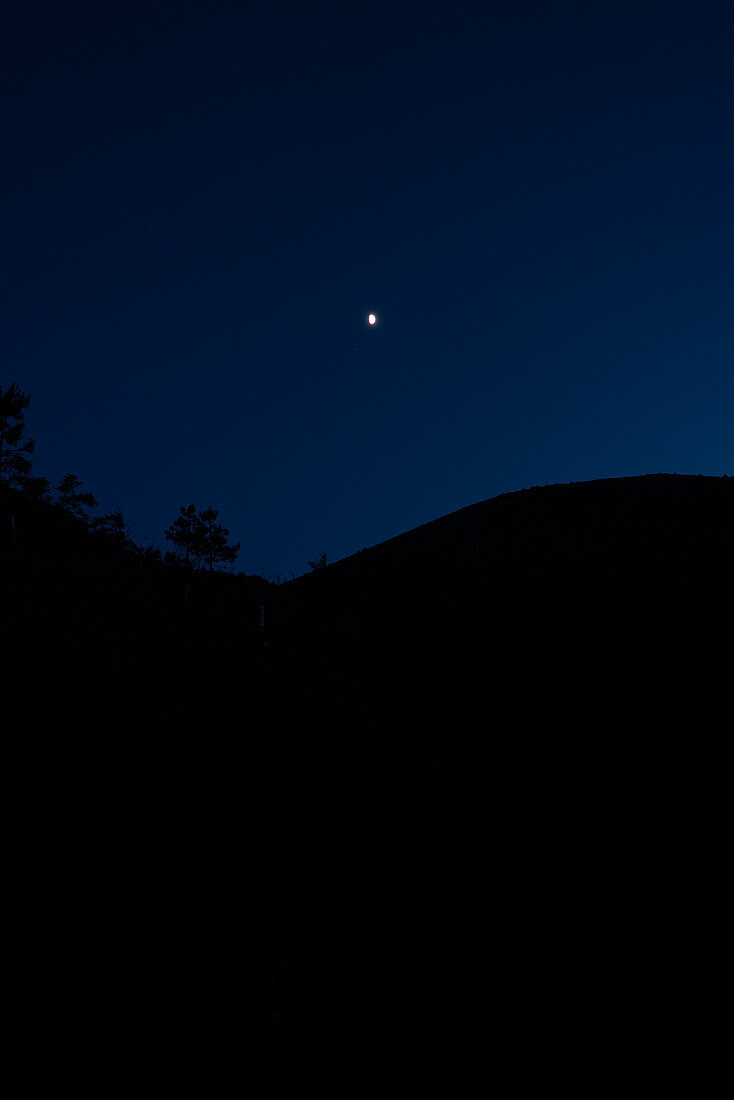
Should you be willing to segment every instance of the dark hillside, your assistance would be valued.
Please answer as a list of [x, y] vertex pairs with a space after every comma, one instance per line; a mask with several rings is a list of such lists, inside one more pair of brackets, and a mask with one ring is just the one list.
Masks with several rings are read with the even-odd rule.
[[[646, 584], [656, 590], [672, 585], [670, 616], [703, 613], [710, 603], [704, 592], [718, 583], [726, 586], [734, 545], [734, 490], [730, 479], [662, 474], [575, 484], [546, 486], [500, 496], [448, 515], [292, 582], [279, 595], [290, 617], [314, 600], [314, 615], [332, 622], [401, 618], [405, 603], [438, 632], [454, 628], [464, 630], [472, 617], [471, 605], [491, 597], [502, 607], [512, 600], [527, 614], [556, 606], [563, 592], [581, 606], [585, 587], [615, 604], [628, 585]], [[599, 615], [590, 598], [587, 611], [601, 630], [607, 614]], [[482, 607], [488, 623], [494, 618], [490, 604]]]
[[[351, 744], [362, 738], [361, 759], [384, 778], [380, 816], [385, 828], [379, 881], [398, 860], [400, 885], [426, 912], [458, 904], [470, 956], [494, 922], [515, 955], [516, 978], [553, 1000], [568, 983], [582, 1003], [598, 985], [609, 1010], [625, 981], [632, 988], [642, 965], [656, 990], [669, 987], [663, 959], [676, 952], [678, 980], [685, 985], [689, 955], [713, 945], [697, 921], [718, 921], [729, 750], [734, 607], [734, 480], [653, 474], [643, 477], [544, 487], [502, 496], [459, 511], [277, 589], [275, 645], [302, 647], [328, 699], [348, 699]], [[363, 850], [377, 846], [374, 811]], [[502, 972], [505, 964], [494, 950], [484, 960]]]
[[[276, 589], [273, 616], [286, 638], [300, 634], [325, 648], [331, 662], [341, 661], [383, 685], [379, 697], [384, 702], [392, 689], [394, 705], [435, 713], [436, 706], [467, 718], [481, 699], [496, 720], [503, 708], [512, 706], [511, 683], [527, 706], [543, 695], [561, 705], [566, 732], [585, 737], [592, 719], [612, 725], [609, 708], [622, 708], [624, 697], [645, 687], [655, 693], [659, 717], [649, 734], [676, 727], [685, 708], [699, 708], [708, 692], [716, 693], [728, 679], [734, 605], [734, 480], [653, 474], [643, 477], [542, 487], [489, 500], [430, 523]], [[627, 719], [613, 735], [641, 738]], [[546, 706], [541, 715], [546, 723], [554, 712]], [[419, 739], [426, 743], [425, 725]]]
[[599, 1013], [636, 1015], [632, 987], [672, 998], [696, 966], [712, 966], [721, 901], [734, 604], [734, 480], [660, 475], [535, 489], [479, 503], [280, 587], [253, 577], [193, 574], [117, 548], [53, 507], [6, 490], [0, 501], [4, 740], [10, 775], [14, 892], [24, 964], [61, 983], [86, 979], [123, 1011], [196, 1018], [215, 1002], [232, 1033], [247, 1026], [279, 1042], [317, 1034], [347, 1037], [365, 1026], [406, 1035], [437, 1027], [512, 1036], [557, 1018], [586, 1034]]

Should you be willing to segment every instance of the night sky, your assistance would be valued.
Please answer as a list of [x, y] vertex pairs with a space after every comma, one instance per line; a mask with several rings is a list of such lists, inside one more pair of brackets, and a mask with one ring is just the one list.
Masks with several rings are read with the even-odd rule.
[[162, 534], [184, 504], [213, 505], [241, 548], [237, 570], [298, 576], [323, 551], [331, 561], [498, 493], [542, 484], [661, 472], [722, 474], [734, 468], [734, 5], [731, 1], [462, 3], [308, 3], [160, 0], [144, 2], [6, 0], [0, 22], [2, 100], [1, 385], [16, 381], [33, 399], [25, 422], [37, 442], [34, 473], [56, 480], [75, 472], [106, 509], [120, 506], [137, 540], [167, 547]]

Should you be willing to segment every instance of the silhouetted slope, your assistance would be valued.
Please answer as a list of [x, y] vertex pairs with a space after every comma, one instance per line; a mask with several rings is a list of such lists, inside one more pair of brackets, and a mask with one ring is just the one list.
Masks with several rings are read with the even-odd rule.
[[[714, 946], [723, 885], [725, 794], [734, 600], [734, 481], [658, 475], [529, 490], [477, 504], [280, 587], [244, 577], [202, 577], [118, 553], [47, 506], [3, 496], [0, 584], [7, 655], [3, 713], [12, 774], [13, 878], [27, 965], [110, 987], [140, 1015], [163, 1003], [169, 1013], [198, 1019], [205, 1004], [237, 1002], [226, 1026], [243, 1026], [243, 998], [255, 1012], [251, 1024], [294, 1039], [306, 1033], [347, 1037], [350, 1030], [488, 1029], [508, 1043], [537, 1030], [536, 1014], [582, 1037], [599, 1014], [636, 1013], [631, 988], [670, 998], [670, 952], [679, 989]], [[9, 504], [15, 517], [16, 547], [8, 535]], [[266, 602], [266, 632], [259, 633], [260, 601]]]
[[[657, 475], [529, 490], [478, 503], [278, 588], [273, 644], [309, 663], [309, 690], [345, 703], [341, 730], [371, 781], [366, 793], [353, 786], [339, 818], [348, 822], [352, 858], [373, 868], [364, 881], [381, 883], [372, 906], [369, 885], [360, 893], [366, 924], [376, 929], [360, 977], [368, 984], [384, 980], [391, 939], [402, 938], [401, 971], [431, 1006], [433, 989], [468, 996], [455, 972], [482, 973], [493, 1025], [501, 1035], [508, 1018], [534, 1009], [552, 1034], [552, 1018], [583, 1035], [595, 1015], [637, 1012], [625, 989], [676, 1002], [665, 960], [675, 951], [677, 988], [684, 988], [710, 947], [714, 953], [721, 902], [725, 796], [722, 778], [729, 753], [734, 604], [734, 480]], [[448, 954], [435, 956], [436, 926], [451, 930]], [[381, 908], [387, 896], [400, 918], [385, 927]], [[592, 1013], [580, 1020], [566, 998]], [[338, 964], [331, 979], [342, 997]], [[698, 920], [713, 930], [708, 941]]]
[[588, 646], [674, 649], [682, 646], [689, 655], [715, 654], [731, 608], [734, 549], [734, 482], [729, 479], [662, 474], [538, 488], [500, 496], [448, 515], [285, 585], [278, 593], [280, 621], [349, 627], [383, 634], [415, 628], [422, 638], [502, 630], [513, 644], [532, 649], [540, 645], [588, 655]]

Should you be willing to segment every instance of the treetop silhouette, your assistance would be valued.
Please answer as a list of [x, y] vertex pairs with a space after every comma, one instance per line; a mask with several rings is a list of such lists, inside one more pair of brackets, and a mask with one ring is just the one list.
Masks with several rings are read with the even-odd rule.
[[239, 552], [240, 542], [231, 547], [227, 545], [229, 530], [216, 523], [219, 512], [210, 505], [198, 514], [195, 505], [180, 507], [180, 513], [172, 525], [164, 533], [164, 537], [176, 547], [175, 556], [187, 566], [195, 562], [207, 566], [210, 573], [218, 562], [233, 563]]
[[13, 487], [22, 487], [25, 480], [29, 478], [33, 463], [28, 456], [33, 453], [35, 446], [33, 438], [21, 444], [25, 428], [25, 411], [30, 404], [30, 396], [22, 392], [14, 381], [4, 392], [0, 385], [0, 481], [5, 481]]
[[96, 508], [99, 502], [91, 492], [81, 490], [82, 482], [76, 475], [69, 473], [63, 476], [56, 488], [57, 496], [57, 503], [78, 519], [88, 522], [87, 508]]
[[200, 521], [194, 504], [180, 507], [180, 513], [171, 526], [163, 533], [166, 540], [173, 543], [176, 549], [172, 555], [185, 563], [186, 567], [190, 565], [192, 559], [199, 559], [200, 535]]
[[128, 525], [123, 516], [121, 509], [117, 506], [114, 510], [92, 520], [89, 526], [96, 532], [103, 535], [115, 546], [121, 549], [129, 545], [133, 546], [128, 536]]
[[211, 572], [215, 562], [233, 563], [239, 552], [240, 542], [231, 547], [227, 545], [229, 530], [216, 523], [219, 511], [210, 506], [201, 512], [203, 557], [208, 564], [209, 571]]

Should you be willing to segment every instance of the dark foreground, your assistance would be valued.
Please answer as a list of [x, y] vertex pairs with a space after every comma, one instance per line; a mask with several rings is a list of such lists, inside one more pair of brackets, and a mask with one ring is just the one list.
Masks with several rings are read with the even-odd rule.
[[732, 574], [725, 562], [686, 574], [682, 603], [667, 582], [653, 595], [646, 572], [632, 598], [591, 570], [561, 614], [553, 592], [519, 601], [510, 586], [453, 592], [450, 616], [432, 614], [433, 589], [422, 581], [400, 615], [351, 618], [323, 586], [268, 604], [269, 626], [261, 633], [252, 611], [265, 597], [244, 578], [193, 578], [125, 563], [98, 565], [59, 553], [27, 565], [21, 584], [5, 560], [3, 738], [6, 747], [15, 961], [20, 962], [19, 1012], [94, 1019], [98, 1028], [132, 1027], [136, 1035], [213, 1030], [224, 1043], [246, 1037], [284, 1049], [298, 1045], [457, 1040], [500, 1053], [616, 1042], [629, 1049], [695, 1015], [716, 1036], [728, 853]]

